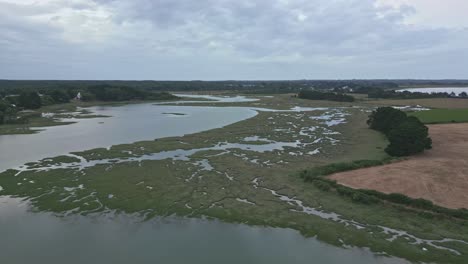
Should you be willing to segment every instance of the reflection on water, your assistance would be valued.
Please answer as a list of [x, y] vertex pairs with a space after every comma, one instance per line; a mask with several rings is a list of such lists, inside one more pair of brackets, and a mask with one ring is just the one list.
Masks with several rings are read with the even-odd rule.
[[158, 263], [316, 263], [324, 264], [331, 263], [357, 263], [361, 264], [372, 263], [406, 263], [399, 259], [378, 257], [365, 250], [339, 248], [322, 243], [312, 238], [305, 238], [295, 231], [288, 229], [254, 227], [203, 220], [174, 218], [158, 219], [146, 222], [139, 222], [134, 217], [121, 215], [117, 216], [71, 217], [59, 218], [46, 213], [27, 212], [28, 204], [16, 198], [2, 197], [0, 201], [0, 234], [1, 262], [10, 264], [21, 263]]

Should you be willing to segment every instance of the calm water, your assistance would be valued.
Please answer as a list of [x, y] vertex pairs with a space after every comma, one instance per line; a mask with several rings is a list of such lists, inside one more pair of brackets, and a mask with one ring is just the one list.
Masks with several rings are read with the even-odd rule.
[[426, 93], [449, 93], [449, 94], [453, 92], [457, 95], [458, 95], [463, 92], [464, 92], [468, 93], [468, 87], [439, 87], [435, 88], [420, 88], [402, 89], [397, 91], [401, 91], [419, 92]]
[[401, 260], [374, 256], [366, 250], [358, 249], [344, 249], [328, 245], [311, 238], [307, 239], [294, 230], [286, 229], [254, 227], [203, 220], [167, 218], [145, 222], [138, 222], [130, 216], [106, 217], [82, 217], [58, 218], [46, 213], [32, 213], [27, 211], [28, 205], [14, 198], [2, 197], [0, 201], [0, 263], [18, 264], [31, 263], [110, 263], [114, 264], [119, 263], [225, 263], [229, 264], [248, 263], [315, 263], [319, 264], [336, 263], [360, 264], [375, 263], [405, 263]]
[[[42, 132], [36, 134], [22, 135], [0, 135], [0, 171], [19, 166], [27, 162], [36, 161], [43, 158], [52, 157], [76, 151], [81, 151], [101, 147], [108, 147], [113, 145], [173, 136], [178, 136], [218, 128], [255, 116], [257, 112], [248, 108], [230, 107], [206, 107], [172, 106], [145, 104], [135, 104], [117, 107], [93, 107], [88, 109], [96, 114], [110, 116], [112, 117], [107, 118], [77, 119], [75, 124], [45, 128]], [[174, 115], [166, 113], [181, 113], [186, 115]]]
[[[174, 94], [181, 97], [192, 98], [198, 98], [212, 100], [217, 102], [226, 103], [250, 102], [259, 101], [259, 99], [253, 98], [248, 98], [244, 96], [219, 96], [205, 95], [185, 94]], [[201, 101], [194, 101], [196, 102], [200, 102]], [[204, 103], [202, 100], [201, 102]]]

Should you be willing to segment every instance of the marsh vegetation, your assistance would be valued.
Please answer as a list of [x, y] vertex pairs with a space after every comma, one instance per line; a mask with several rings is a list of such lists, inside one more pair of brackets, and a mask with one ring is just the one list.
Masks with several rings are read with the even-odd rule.
[[[198, 101], [174, 106], [146, 104], [142, 109], [159, 109], [163, 119], [185, 122], [195, 117], [187, 110], [217, 106], [216, 110], [252, 112], [240, 120], [218, 124], [217, 128], [154, 138], [63, 154], [9, 168], [0, 174], [1, 195], [26, 198], [35, 210], [52, 213], [65, 217], [80, 215], [134, 214], [145, 220], [176, 215], [180, 217], [216, 219], [232, 223], [243, 223], [256, 226], [285, 227], [297, 230], [305, 237], [314, 237], [330, 244], [342, 247], [366, 247], [373, 251], [414, 261], [463, 263], [467, 252], [468, 231], [464, 220], [441, 214], [426, 214], [406, 208], [406, 204], [395, 206], [387, 204], [388, 200], [369, 192], [355, 192], [325, 180], [313, 179], [314, 184], [305, 183], [299, 176], [300, 171], [318, 169], [317, 175], [346, 169], [378, 165], [389, 157], [384, 150], [389, 143], [383, 134], [368, 128], [366, 121], [374, 108], [363, 105], [338, 102], [303, 100], [284, 95], [271, 97], [260, 97], [250, 101], [222, 102]], [[163, 113], [189, 113], [181, 116], [168, 115]], [[134, 112], [127, 120], [132, 120], [140, 113]], [[362, 162], [348, 163], [355, 160], [367, 160]], [[166, 123], [160, 123], [159, 129]]]

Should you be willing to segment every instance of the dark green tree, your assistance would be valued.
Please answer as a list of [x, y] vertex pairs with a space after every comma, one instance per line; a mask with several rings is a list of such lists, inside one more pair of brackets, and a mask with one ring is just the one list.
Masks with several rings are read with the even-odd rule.
[[69, 94], [64, 91], [56, 89], [50, 93], [50, 95], [53, 99], [55, 103], [65, 103], [69, 102], [70, 99]]
[[390, 132], [394, 128], [407, 118], [406, 113], [400, 110], [396, 109], [392, 107], [379, 107], [377, 110], [373, 111], [369, 118], [367, 122], [370, 128], [384, 133], [386, 134]]
[[18, 103], [20, 107], [22, 107], [26, 109], [37, 109], [41, 107], [41, 99], [38, 93], [34, 91], [32, 92], [25, 92], [21, 93], [18, 99]]
[[0, 125], [10, 123], [16, 120], [16, 114], [17, 112], [16, 107], [15, 107], [9, 103], [1, 99], [0, 100]]
[[428, 136], [428, 129], [420, 120], [415, 117], [407, 117], [406, 119], [390, 131], [387, 136], [390, 143], [385, 150], [389, 155], [394, 156], [406, 156], [416, 154], [422, 152], [426, 149], [430, 149], [432, 146], [432, 140]]

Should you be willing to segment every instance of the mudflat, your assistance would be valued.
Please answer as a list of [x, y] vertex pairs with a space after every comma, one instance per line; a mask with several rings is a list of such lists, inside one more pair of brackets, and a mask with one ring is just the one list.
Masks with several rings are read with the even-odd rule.
[[468, 163], [468, 123], [454, 124], [432, 125], [428, 126], [430, 135], [433, 141], [433, 149], [399, 162], [377, 167], [368, 168], [334, 174], [329, 177], [344, 185], [354, 188], [372, 189], [386, 193], [401, 193], [414, 198], [423, 198], [431, 201], [438, 205], [450, 208], [468, 208]]

